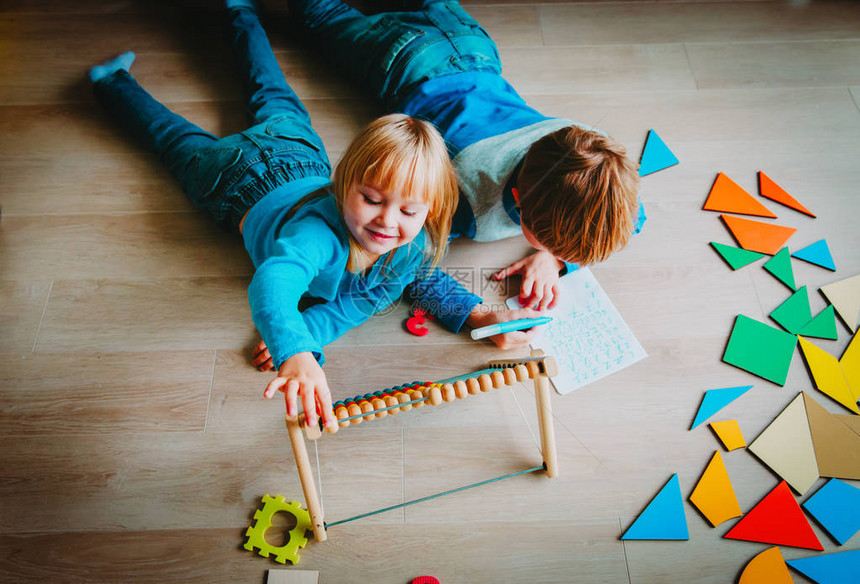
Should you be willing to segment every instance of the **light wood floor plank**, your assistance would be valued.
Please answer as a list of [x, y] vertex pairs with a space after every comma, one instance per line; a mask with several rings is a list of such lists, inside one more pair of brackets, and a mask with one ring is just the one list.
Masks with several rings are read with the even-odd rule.
[[36, 352], [76, 352], [83, 351], [106, 352], [119, 350], [148, 351], [229, 348], [239, 349], [256, 343], [256, 332], [251, 321], [246, 292], [247, 278], [186, 278], [173, 279], [56, 281], [36, 346]]
[[[0, 433], [4, 436], [34, 435], [95, 434], [110, 435], [131, 432], [201, 432], [204, 427], [209, 399], [214, 354], [210, 351], [182, 351], [173, 353], [54, 354], [0, 355], [0, 384], [3, 388], [3, 406], [0, 410]], [[59, 379], [52, 375], [43, 375], [48, 371], [63, 372]]]
[[24, 353], [32, 350], [47, 302], [51, 287], [51, 281], [10, 281], [0, 280], [0, 290], [2, 294], [3, 301], [0, 307], [0, 325], [2, 325], [2, 335], [0, 335], [0, 353]]
[[526, 49], [513, 48], [500, 50], [505, 76], [524, 95], [539, 93], [567, 93], [583, 91], [608, 91], [691, 90], [697, 88], [682, 46], [668, 44]]
[[852, 39], [832, 41], [828, 40], [801, 42], [714, 44], [688, 44], [686, 48], [699, 89], [723, 88], [794, 87], [811, 87], [856, 85], [860, 80], [860, 40]]
[[539, 8], [546, 46], [596, 44], [633, 44], [663, 42], [694, 43], [716, 41], [720, 43], [750, 41], [756, 42], [852, 39], [857, 37], [856, 23], [860, 17], [860, 9], [855, 3], [839, 2], [794, 3], [772, 2], [750, 2], [742, 4], [718, 2], [661, 3], [627, 2], [620, 5], [596, 3], [581, 3], [546, 5]]
[[109, 277], [126, 278], [198, 275], [202, 276], [251, 275], [253, 268], [239, 236], [222, 232], [211, 220], [199, 213], [153, 213], [128, 215], [71, 215], [15, 216], [4, 218], [4, 242], [8, 268], [20, 278], [37, 278], [42, 274], [49, 273], [58, 278], [76, 279]]

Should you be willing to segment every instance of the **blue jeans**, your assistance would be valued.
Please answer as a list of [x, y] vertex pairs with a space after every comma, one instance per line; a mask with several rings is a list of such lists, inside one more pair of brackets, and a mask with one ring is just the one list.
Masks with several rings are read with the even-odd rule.
[[244, 85], [248, 116], [252, 126], [243, 132], [220, 139], [171, 111], [146, 92], [128, 72], [120, 71], [93, 84], [96, 98], [109, 114], [142, 144], [156, 153], [181, 184], [184, 191], [194, 205], [211, 215], [224, 230], [238, 230], [239, 223], [249, 209], [269, 192], [290, 181], [310, 176], [330, 177], [331, 169], [322, 141], [311, 125], [309, 114], [285, 80], [256, 13], [242, 8], [229, 11], [230, 40], [238, 62]]
[[393, 12], [367, 16], [338, 0], [290, 0], [290, 13], [299, 19], [302, 25], [313, 33], [319, 41], [322, 52], [375, 94], [389, 111], [397, 111], [400, 103], [415, 89], [425, 81], [445, 75], [469, 71], [482, 71], [501, 74], [501, 63], [496, 45], [487, 32], [454, 0], [424, 0], [421, 10], [409, 12]]

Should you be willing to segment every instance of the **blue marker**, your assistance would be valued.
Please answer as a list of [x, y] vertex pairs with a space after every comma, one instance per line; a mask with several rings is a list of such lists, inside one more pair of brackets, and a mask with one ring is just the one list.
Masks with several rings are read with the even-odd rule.
[[515, 320], [494, 324], [476, 329], [471, 330], [471, 335], [472, 339], [477, 340], [491, 336], [504, 333], [531, 328], [537, 326], [546, 324], [553, 320], [552, 317], [540, 317], [536, 318], [532, 318]]

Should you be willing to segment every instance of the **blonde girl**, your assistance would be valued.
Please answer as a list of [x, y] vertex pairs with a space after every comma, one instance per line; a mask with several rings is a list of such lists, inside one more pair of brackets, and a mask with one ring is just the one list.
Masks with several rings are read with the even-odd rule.
[[[107, 112], [143, 144], [156, 152], [179, 181], [191, 202], [212, 216], [226, 231], [239, 230], [256, 271], [248, 290], [252, 316], [263, 340], [255, 351], [255, 364], [277, 368], [277, 376], [267, 385], [264, 395], [270, 399], [279, 390], [285, 392], [287, 415], [297, 416], [299, 400], [311, 425], [321, 411], [325, 427], [336, 426], [330, 394], [322, 368], [324, 346], [399, 298], [405, 287], [438, 262], [444, 253], [457, 200], [456, 179], [442, 138], [430, 124], [399, 113], [372, 121], [352, 142], [337, 167], [333, 182], [327, 155], [303, 105], [285, 81], [251, 2], [227, 2], [232, 44], [244, 82], [251, 127], [238, 134], [219, 139], [164, 107], [138, 85], [128, 71], [135, 57], [129, 52], [89, 70], [96, 98]], [[301, 310], [300, 303], [310, 299], [317, 303]]]

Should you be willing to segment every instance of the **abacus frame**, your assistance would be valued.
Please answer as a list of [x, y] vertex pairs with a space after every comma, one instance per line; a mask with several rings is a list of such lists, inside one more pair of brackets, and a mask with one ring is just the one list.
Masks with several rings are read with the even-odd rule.
[[[384, 417], [390, 413], [404, 412], [419, 408], [425, 404], [436, 405], [532, 379], [534, 383], [534, 390], [544, 470], [549, 479], [558, 475], [558, 464], [551, 407], [549, 378], [557, 374], [557, 364], [552, 356], [544, 356], [541, 351], [533, 351], [531, 356], [518, 359], [489, 361], [487, 369], [448, 379], [409, 387], [403, 386], [383, 395], [379, 392], [335, 403], [334, 409], [340, 428]], [[295, 418], [285, 417], [286, 424], [315, 540], [321, 542], [327, 539], [326, 526], [311, 468], [305, 437], [313, 441], [322, 437], [321, 425], [307, 425], [302, 414]], [[326, 432], [338, 432], [336, 427]]]

